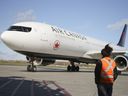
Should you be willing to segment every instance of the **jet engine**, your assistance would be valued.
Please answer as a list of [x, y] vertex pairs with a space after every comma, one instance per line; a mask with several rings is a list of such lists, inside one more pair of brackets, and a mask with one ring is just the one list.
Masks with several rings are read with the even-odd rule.
[[55, 63], [55, 60], [53, 59], [46, 59], [40, 58], [36, 58], [33, 63], [35, 64], [33, 65], [41, 65], [42, 64], [44, 66]]
[[55, 63], [56, 60], [52, 59], [43, 59], [42, 64], [44, 66]]
[[29, 57], [27, 56], [26, 58], [30, 64], [31, 63], [33, 62], [34, 65], [41, 65], [42, 64], [44, 66], [55, 63], [55, 60], [53, 59], [40, 58], [34, 57]]
[[42, 64], [43, 60], [42, 58], [36, 58], [36, 56], [34, 62], [33, 60], [34, 65], [38, 65], [37, 66]]
[[114, 59], [116, 63], [117, 66], [117, 70], [122, 71], [127, 69], [128, 67], [128, 57], [124, 55], [119, 55], [114, 58]]

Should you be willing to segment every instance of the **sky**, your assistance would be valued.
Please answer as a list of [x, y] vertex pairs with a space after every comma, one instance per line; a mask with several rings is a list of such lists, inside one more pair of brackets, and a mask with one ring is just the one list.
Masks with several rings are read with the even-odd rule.
[[[85, 35], [91, 37], [96, 38], [103, 41], [108, 41], [106, 42], [117, 44], [118, 41], [120, 37], [121, 32], [123, 28], [124, 24], [128, 24], [128, 10], [127, 12], [128, 6], [128, 0], [0, 0], [0, 13], [1, 11], [0, 18], [0, 34], [6, 30], [10, 26], [15, 23], [25, 21], [45, 22], [45, 23], [57, 26], [65, 29]], [[5, 45], [3, 44], [1, 40], [0, 41], [0, 59], [19, 60], [25, 60], [25, 56], [19, 54], [11, 50]], [[124, 47], [128, 47], [128, 39], [126, 39], [126, 46]], [[128, 33], [127, 36], [128, 38]]]

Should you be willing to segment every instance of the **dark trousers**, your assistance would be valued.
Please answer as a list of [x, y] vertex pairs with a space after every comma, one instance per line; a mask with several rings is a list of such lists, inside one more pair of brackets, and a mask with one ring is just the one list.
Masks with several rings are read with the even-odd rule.
[[112, 96], [113, 86], [113, 84], [97, 84], [98, 92], [98, 96]]

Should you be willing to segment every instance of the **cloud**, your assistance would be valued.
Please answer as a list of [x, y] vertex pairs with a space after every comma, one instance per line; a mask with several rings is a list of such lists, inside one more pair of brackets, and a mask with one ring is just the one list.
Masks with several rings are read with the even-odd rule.
[[16, 22], [30, 21], [35, 21], [36, 19], [35, 15], [34, 14], [34, 10], [26, 10], [28, 11], [20, 12], [16, 15]]
[[123, 19], [119, 21], [114, 23], [115, 24], [111, 24], [107, 26], [108, 29], [113, 30], [118, 30], [119, 29], [126, 24], [128, 24], [128, 19]]

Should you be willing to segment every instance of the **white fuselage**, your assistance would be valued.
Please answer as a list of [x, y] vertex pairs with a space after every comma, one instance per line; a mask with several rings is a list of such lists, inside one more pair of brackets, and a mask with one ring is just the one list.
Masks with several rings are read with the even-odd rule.
[[[12, 26], [19, 26], [30, 27], [31, 29], [31, 31], [30, 32], [26, 32], [14, 30], [8, 30], [4, 32], [1, 36], [2, 39], [5, 44], [13, 50], [17, 51], [21, 51], [37, 53], [49, 54], [56, 55], [71, 56], [80, 57], [99, 58], [99, 57], [91, 55], [90, 56], [87, 54], [92, 54], [96, 52], [99, 53], [101, 49], [103, 49], [106, 44], [108, 44], [108, 43], [88, 37], [72, 32], [62, 29], [57, 27], [42, 23], [28, 22], [24, 22], [20, 23], [17, 23]], [[126, 51], [126, 49], [125, 48], [110, 44], [116, 52], [117, 51]]]

